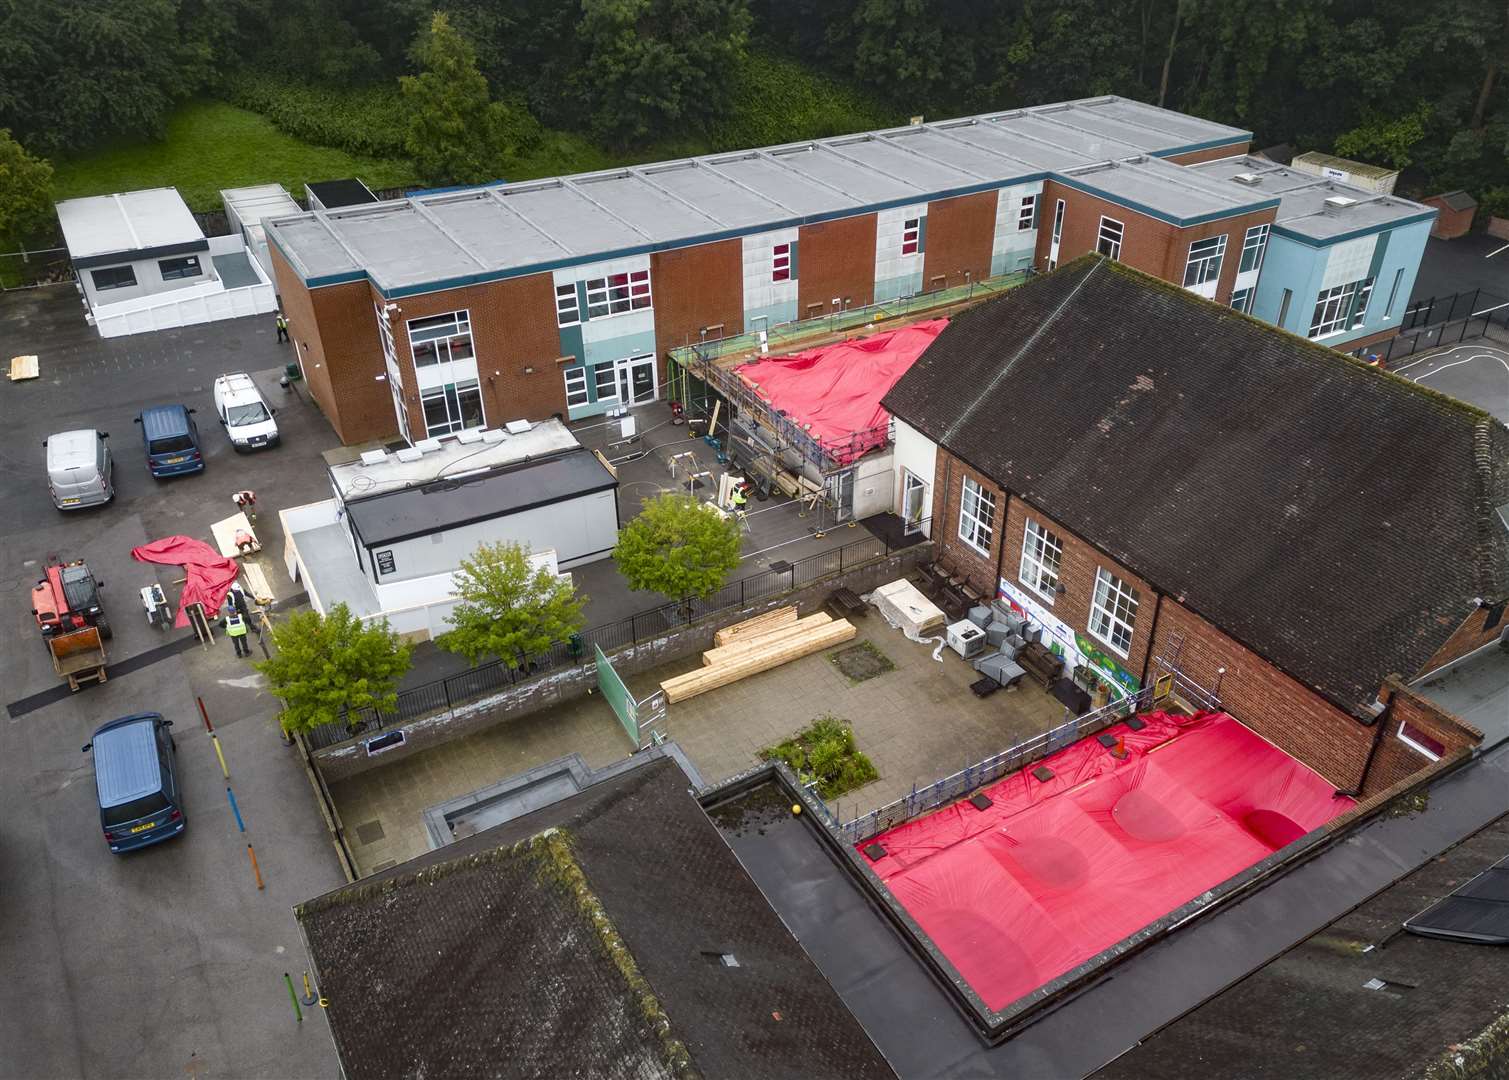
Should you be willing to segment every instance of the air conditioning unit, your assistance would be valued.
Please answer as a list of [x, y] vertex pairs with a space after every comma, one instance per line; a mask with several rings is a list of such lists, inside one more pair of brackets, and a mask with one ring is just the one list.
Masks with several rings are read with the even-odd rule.
[[466, 429], [456, 434], [455, 438], [458, 443], [464, 445], [468, 445], [478, 443], [482, 441], [482, 432], [478, 429]]
[[946, 637], [948, 646], [962, 658], [969, 659], [983, 652], [986, 644], [986, 632], [972, 621], [964, 619], [947, 626]]
[[504, 426], [506, 431], [510, 434], [516, 435], [526, 433], [532, 429], [532, 424], [527, 420], [521, 419], [507, 422]]
[[419, 461], [423, 455], [421, 451], [413, 447], [406, 447], [397, 451], [395, 455], [400, 462], [409, 463]]
[[504, 432], [498, 429], [486, 429], [481, 432], [481, 438], [484, 443], [490, 445], [500, 443], [504, 438]]
[[1261, 177], [1259, 174], [1248, 172], [1234, 174], [1231, 179], [1238, 183], [1250, 186], [1255, 186], [1261, 183]]
[[387, 460], [388, 456], [387, 452], [382, 449], [364, 451], [360, 456], [361, 464], [370, 466], [381, 464]]
[[1343, 209], [1356, 204], [1357, 200], [1346, 196], [1337, 195], [1328, 197], [1323, 201], [1327, 207], [1333, 209]]
[[439, 439], [431, 438], [427, 438], [414, 443], [414, 448], [421, 454], [436, 452], [442, 449], [442, 444]]

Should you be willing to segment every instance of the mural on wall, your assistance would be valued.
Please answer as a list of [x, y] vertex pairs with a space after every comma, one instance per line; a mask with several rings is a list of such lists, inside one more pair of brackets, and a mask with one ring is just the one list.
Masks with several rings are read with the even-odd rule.
[[1015, 612], [1034, 621], [1044, 629], [1044, 642], [1053, 653], [1064, 660], [1066, 670], [1083, 665], [1093, 668], [1105, 681], [1129, 695], [1140, 688], [1140, 681], [1124, 668], [1099, 645], [1082, 632], [1074, 630], [1052, 613], [1049, 608], [1019, 585], [1002, 578], [998, 587], [998, 598], [1006, 600]]

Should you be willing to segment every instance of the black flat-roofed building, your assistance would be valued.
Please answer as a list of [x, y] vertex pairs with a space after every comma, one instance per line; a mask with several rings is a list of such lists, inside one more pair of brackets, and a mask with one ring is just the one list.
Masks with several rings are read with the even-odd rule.
[[331, 210], [339, 208], [358, 206], [378, 202], [378, 197], [358, 178], [344, 178], [332, 180], [306, 183], [306, 193], [310, 210]]

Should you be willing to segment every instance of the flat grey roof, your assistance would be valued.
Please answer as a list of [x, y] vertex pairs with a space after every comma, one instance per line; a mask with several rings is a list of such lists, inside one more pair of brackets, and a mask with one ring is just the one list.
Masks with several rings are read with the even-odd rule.
[[[1364, 189], [1309, 174], [1254, 156], [1239, 156], [1189, 166], [1187, 171], [1225, 182], [1253, 195], [1276, 196], [1280, 201], [1274, 225], [1279, 229], [1325, 243], [1411, 219], [1434, 216], [1434, 209], [1393, 195], [1375, 194]], [[1355, 200], [1353, 204], [1340, 208], [1328, 206], [1325, 199], [1338, 195]], [[1233, 179], [1239, 175], [1253, 178], [1250, 183]]]
[[273, 183], [239, 188], [220, 190], [221, 200], [227, 211], [232, 211], [243, 225], [255, 225], [268, 217], [283, 217], [301, 212], [299, 205], [281, 185]]
[[204, 233], [175, 188], [165, 187], [107, 195], [68, 199], [55, 205], [70, 256], [76, 259], [144, 251], [204, 240]]
[[1132, 190], [1153, 213], [1179, 220], [1271, 203], [1271, 196], [1227, 189], [1156, 161], [1156, 157], [1250, 140], [1250, 132], [1128, 100], [1108, 97], [566, 177], [411, 197], [354, 209], [317, 212], [266, 223], [270, 238], [311, 286], [369, 277], [385, 294], [396, 295], [648, 251], [991, 188], [1102, 162], [1140, 158], [1137, 171], [1107, 178]]
[[1063, 171], [1060, 181], [1112, 196], [1115, 200], [1190, 224], [1274, 204], [1275, 198], [1269, 194], [1249, 191], [1234, 183], [1227, 183], [1205, 176], [1185, 166], [1176, 165], [1159, 158], [1140, 156], [1133, 158]]

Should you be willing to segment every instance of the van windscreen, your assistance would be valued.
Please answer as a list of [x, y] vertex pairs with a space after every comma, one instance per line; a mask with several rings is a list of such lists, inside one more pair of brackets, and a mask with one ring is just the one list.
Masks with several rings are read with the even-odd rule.
[[187, 435], [176, 436], [151, 440], [148, 447], [149, 454], [160, 454], [190, 451], [194, 447], [191, 438]]
[[167, 809], [169, 805], [167, 798], [160, 791], [150, 795], [111, 807], [103, 808], [102, 819], [106, 827], [125, 824]]

